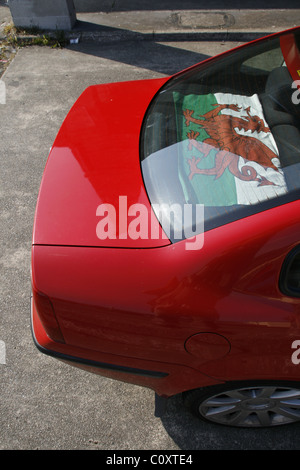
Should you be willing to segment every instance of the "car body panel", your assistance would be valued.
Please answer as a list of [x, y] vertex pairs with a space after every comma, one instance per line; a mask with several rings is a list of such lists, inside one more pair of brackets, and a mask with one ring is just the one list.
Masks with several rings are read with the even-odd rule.
[[[121, 250], [112, 248], [68, 247], [33, 247], [34, 259], [32, 269], [34, 281], [33, 292], [46, 292], [52, 303], [66, 344], [61, 348], [83, 348], [90, 353], [90, 357], [112, 354], [120, 359], [124, 356], [140, 361], [152, 361], [190, 367], [216, 380], [223, 381], [228, 375], [237, 380], [268, 375], [282, 379], [293, 374], [299, 378], [299, 373], [291, 361], [286, 361], [290, 356], [292, 339], [300, 335], [299, 321], [300, 309], [299, 300], [284, 296], [277, 287], [281, 266], [286, 255], [298, 242], [300, 235], [300, 223], [299, 219], [300, 201], [296, 201], [224, 226], [221, 240], [218, 228], [207, 232], [203, 248], [195, 252], [186, 250], [184, 241], [162, 248]], [[199, 355], [185, 346], [187, 341], [195, 334], [212, 332], [223, 337], [231, 345], [227, 350], [215, 348], [215, 343], [199, 339]], [[251, 340], [247, 345], [244, 340], [245, 328]], [[164, 394], [171, 393], [169, 388]], [[203, 344], [206, 351], [203, 355]]]
[[[42, 181], [37, 205], [33, 235], [33, 244], [39, 244], [85, 246], [124, 246], [128, 247], [157, 246], [169, 244], [168, 238], [161, 232], [157, 239], [140, 239], [134, 240], [126, 235], [128, 231], [129, 217], [123, 229], [119, 226], [126, 238], [122, 237], [122, 233], [116, 233], [116, 238], [99, 239], [96, 232], [97, 223], [100, 219], [96, 214], [98, 206], [104, 204], [117, 208], [119, 204], [119, 197], [125, 197], [128, 208], [134, 204], [142, 204], [148, 208], [150, 219], [151, 207], [144, 186], [139, 163], [139, 135], [145, 111], [156, 91], [165, 83], [166, 78], [113, 84], [92, 86], [86, 89], [76, 102], [63, 123], [50, 152]], [[131, 99], [134, 93], [135, 100]], [[115, 216], [119, 217], [118, 210]]]
[[[200, 384], [205, 387], [206, 386], [214, 385], [221, 382], [206, 375], [195, 369], [177, 364], [142, 360], [130, 357], [122, 356], [95, 351], [88, 349], [80, 348], [62, 344], [51, 340], [47, 334], [40, 320], [35, 307], [34, 301], [32, 301], [31, 322], [33, 337], [36, 346], [42, 353], [89, 372], [117, 380], [153, 389], [159, 396], [168, 397], [182, 392], [184, 387], [187, 390], [195, 388]], [[185, 377], [184, 385], [178, 381], [178, 376]]]

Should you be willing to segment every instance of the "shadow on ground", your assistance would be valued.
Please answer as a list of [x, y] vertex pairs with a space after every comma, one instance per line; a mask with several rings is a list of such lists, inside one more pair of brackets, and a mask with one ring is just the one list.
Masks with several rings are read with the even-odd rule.
[[78, 52], [126, 64], [132, 66], [150, 70], [154, 72], [169, 75], [173, 74], [204, 60], [211, 55], [178, 48], [174, 46], [162, 44], [154, 42], [140, 42], [137, 48], [135, 41], [124, 41], [126, 42], [106, 44], [86, 43], [66, 46], [68, 48]]
[[299, 2], [294, 0], [286, 0], [283, 4], [282, 0], [273, 0], [272, 2], [265, 0], [244, 0], [241, 4], [240, 0], [212, 0], [210, 2], [206, 2], [197, 0], [163, 0], [151, 0], [151, 3], [147, 0], [74, 0], [75, 7], [78, 12], [94, 12], [131, 11], [135, 10], [139, 11], [156, 10], [187, 10], [192, 9], [207, 10], [240, 9], [288, 9], [299, 8]]

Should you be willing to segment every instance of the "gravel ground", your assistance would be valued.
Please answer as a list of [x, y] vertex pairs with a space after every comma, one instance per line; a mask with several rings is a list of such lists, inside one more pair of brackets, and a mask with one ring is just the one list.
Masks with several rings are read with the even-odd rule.
[[10, 42], [10, 31], [12, 31], [12, 20], [9, 9], [3, 5], [3, 1], [0, 1], [0, 77], [2, 76], [5, 70], [15, 55], [17, 50], [15, 46]]

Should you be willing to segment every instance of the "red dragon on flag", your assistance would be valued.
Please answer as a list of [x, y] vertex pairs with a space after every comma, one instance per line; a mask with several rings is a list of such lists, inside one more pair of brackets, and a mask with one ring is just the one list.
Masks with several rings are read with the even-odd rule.
[[[190, 168], [189, 178], [192, 179], [195, 174], [215, 175], [217, 179], [223, 174], [226, 168], [236, 177], [245, 181], [257, 181], [259, 186], [271, 185], [275, 184], [262, 175], [258, 175], [254, 167], [245, 165], [240, 169], [238, 164], [240, 155], [246, 160], [255, 162], [266, 168], [271, 168], [276, 171], [279, 169], [272, 163], [272, 158], [279, 158], [274, 152], [261, 141], [250, 135], [243, 135], [238, 133], [235, 129], [253, 132], [270, 132], [263, 119], [256, 115], [251, 115], [249, 106], [245, 109], [246, 115], [239, 117], [228, 114], [219, 113], [226, 108], [235, 111], [239, 111], [242, 109], [236, 104], [217, 104], [212, 105], [213, 109], [202, 115], [198, 119], [193, 116], [194, 111], [189, 109], [183, 111], [186, 127], [191, 122], [204, 129], [209, 136], [201, 142], [196, 140], [200, 133], [193, 131], [189, 132], [187, 136], [190, 140], [189, 147], [190, 151], [194, 147], [201, 152], [204, 156], [196, 158], [195, 156], [188, 160]], [[219, 149], [215, 158], [215, 166], [212, 168], [201, 169], [197, 167], [199, 162], [208, 155], [212, 147]]]

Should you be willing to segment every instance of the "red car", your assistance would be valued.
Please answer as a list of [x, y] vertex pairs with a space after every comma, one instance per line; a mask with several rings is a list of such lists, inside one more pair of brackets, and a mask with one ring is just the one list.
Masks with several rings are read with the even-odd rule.
[[178, 393], [199, 417], [217, 423], [235, 426], [271, 426], [300, 421], [300, 27], [252, 42], [205, 61], [171, 77], [88, 87], [73, 106], [61, 127], [50, 153], [41, 184], [35, 216], [32, 249], [32, 328], [35, 344], [42, 352], [98, 374], [152, 388], [161, 401]]

